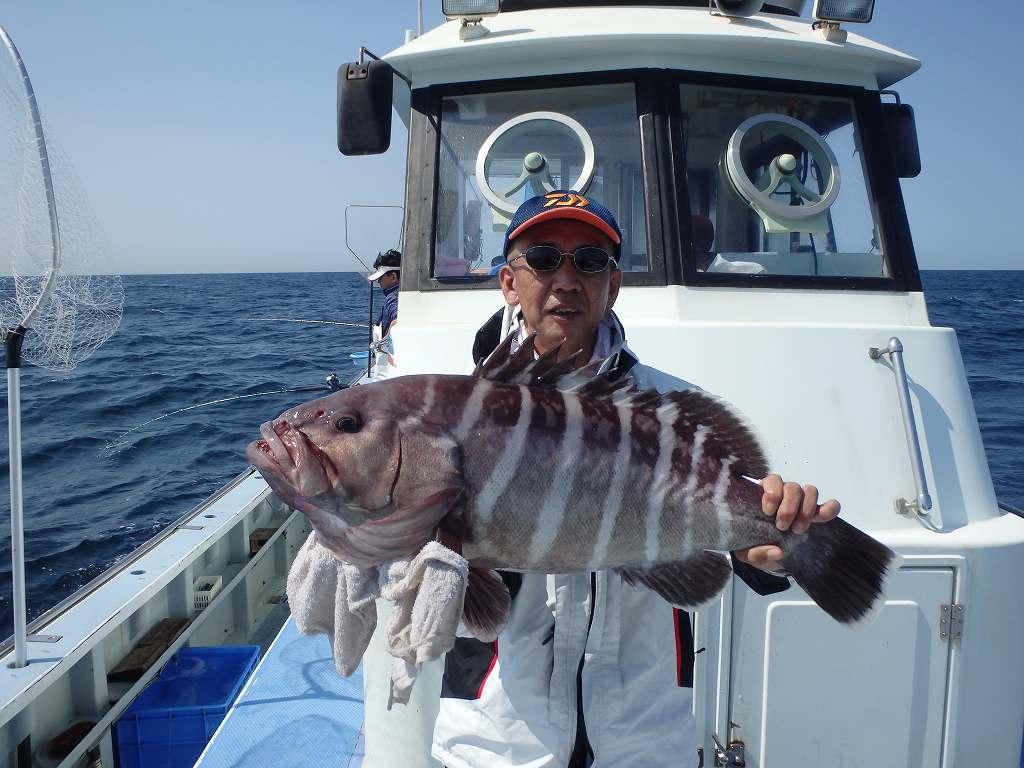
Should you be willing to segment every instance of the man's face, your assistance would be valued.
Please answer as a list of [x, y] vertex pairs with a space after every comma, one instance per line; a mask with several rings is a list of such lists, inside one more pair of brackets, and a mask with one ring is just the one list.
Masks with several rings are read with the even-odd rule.
[[399, 273], [395, 271], [388, 271], [377, 280], [379, 286], [382, 290], [389, 288], [398, 283], [399, 279]]
[[508, 264], [499, 271], [499, 281], [507, 303], [520, 305], [528, 329], [537, 334], [535, 341], [538, 351], [545, 352], [565, 340], [561, 354], [568, 355], [582, 349], [581, 364], [587, 364], [593, 352], [598, 326], [606, 311], [613, 306], [621, 284], [621, 271], [609, 268], [598, 274], [580, 273], [569, 258], [564, 258], [557, 271], [539, 272], [530, 268], [524, 259], [515, 259], [532, 245], [553, 245], [565, 254], [583, 246], [598, 246], [613, 255], [613, 243], [602, 233], [588, 224], [576, 220], [559, 219], [540, 223], [528, 229], [509, 244]]

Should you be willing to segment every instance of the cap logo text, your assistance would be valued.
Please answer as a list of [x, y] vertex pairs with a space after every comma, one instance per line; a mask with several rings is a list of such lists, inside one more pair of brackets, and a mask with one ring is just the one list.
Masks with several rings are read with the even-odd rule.
[[584, 207], [589, 205], [589, 200], [575, 193], [559, 193], [557, 192], [544, 195], [548, 202], [544, 203], [545, 208], [553, 206], [560, 207]]

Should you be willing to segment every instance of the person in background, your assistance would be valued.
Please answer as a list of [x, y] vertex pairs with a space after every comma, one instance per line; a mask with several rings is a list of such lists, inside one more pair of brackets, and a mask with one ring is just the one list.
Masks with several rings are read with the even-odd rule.
[[393, 248], [379, 253], [374, 263], [374, 271], [369, 274], [367, 278], [371, 282], [376, 280], [383, 293], [384, 299], [380, 311], [378, 323], [381, 329], [381, 338], [386, 337], [397, 319], [401, 262], [401, 253]]

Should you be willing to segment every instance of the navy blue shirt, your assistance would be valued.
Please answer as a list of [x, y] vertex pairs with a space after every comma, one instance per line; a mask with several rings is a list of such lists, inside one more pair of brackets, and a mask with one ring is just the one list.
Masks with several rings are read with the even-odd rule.
[[397, 314], [399, 294], [399, 284], [395, 284], [389, 288], [383, 290], [384, 300], [380, 312], [378, 324], [381, 326], [381, 337], [387, 336], [391, 325], [397, 319]]

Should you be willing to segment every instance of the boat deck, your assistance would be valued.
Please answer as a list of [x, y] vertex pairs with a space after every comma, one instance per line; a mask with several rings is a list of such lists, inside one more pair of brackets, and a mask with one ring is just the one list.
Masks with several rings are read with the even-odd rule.
[[196, 768], [261, 768], [267, 765], [335, 766], [339, 768], [360, 768], [363, 760], [363, 696], [361, 667], [351, 678], [341, 678], [334, 669], [330, 644], [326, 636], [304, 636], [299, 633], [293, 620], [289, 618], [269, 648], [197, 763]]

